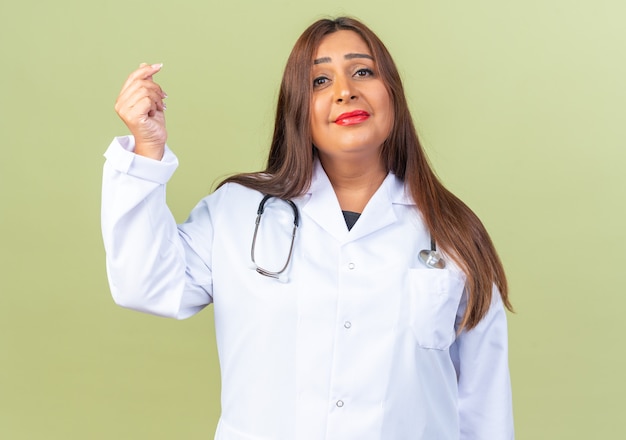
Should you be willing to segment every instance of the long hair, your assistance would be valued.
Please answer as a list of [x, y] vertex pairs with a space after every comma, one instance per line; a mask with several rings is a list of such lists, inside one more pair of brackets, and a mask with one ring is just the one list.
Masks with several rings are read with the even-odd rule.
[[466, 311], [459, 328], [468, 330], [476, 326], [488, 310], [491, 302], [493, 285], [497, 286], [506, 308], [512, 310], [508, 297], [508, 288], [504, 270], [494, 246], [481, 221], [464, 203], [444, 187], [431, 168], [418, 138], [407, 103], [400, 75], [390, 54], [380, 39], [366, 26], [353, 18], [341, 17], [334, 19], [322, 19], [309, 26], [297, 41], [287, 61], [279, 92], [273, 137], [265, 171], [233, 175], [219, 184], [234, 182], [282, 198], [293, 198], [305, 193], [311, 182], [316, 149], [312, 142], [310, 115], [312, 89], [311, 68], [316, 50], [324, 37], [339, 30], [354, 31], [365, 41], [375, 60], [380, 76], [385, 84], [393, 104], [395, 118], [390, 135], [383, 143], [380, 154], [387, 171], [393, 173], [404, 182], [417, 206], [432, 237], [443, 251], [451, 257], [465, 273], [468, 298]]

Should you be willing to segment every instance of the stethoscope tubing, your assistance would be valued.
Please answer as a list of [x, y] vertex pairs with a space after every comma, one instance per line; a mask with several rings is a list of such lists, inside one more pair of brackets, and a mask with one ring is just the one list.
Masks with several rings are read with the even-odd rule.
[[257, 272], [262, 275], [273, 278], [279, 279], [281, 275], [288, 267], [292, 257], [296, 233], [300, 221], [299, 210], [293, 201], [288, 199], [281, 199], [290, 205], [294, 213], [294, 223], [289, 251], [285, 264], [279, 271], [270, 271], [261, 267], [256, 263], [255, 256], [256, 241], [261, 218], [265, 208], [265, 202], [275, 196], [269, 195], [265, 195], [261, 201], [257, 210], [257, 216], [255, 222], [255, 226], [251, 248], [251, 259]]
[[[278, 197], [267, 194], [265, 194], [258, 206], [251, 248], [251, 259], [257, 273], [271, 278], [282, 279], [283, 275], [290, 263], [293, 253], [296, 233], [300, 223], [300, 216], [299, 211], [295, 203], [289, 199], [282, 199]], [[285, 263], [279, 271], [272, 271], [262, 268], [256, 263], [255, 256], [256, 242], [262, 216], [264, 212], [266, 202], [270, 199], [276, 197], [290, 205], [293, 211], [294, 219], [291, 241], [288, 255]], [[419, 252], [418, 256], [419, 260], [429, 268], [440, 269], [445, 269], [445, 261], [437, 249], [435, 241], [431, 234], [430, 241], [431, 244], [430, 249], [424, 249]]]

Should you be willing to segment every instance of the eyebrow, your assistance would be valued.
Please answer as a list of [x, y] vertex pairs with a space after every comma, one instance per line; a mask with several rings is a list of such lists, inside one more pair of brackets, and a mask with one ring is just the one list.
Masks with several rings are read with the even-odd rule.
[[[349, 53], [345, 55], [344, 54], [344, 59], [348, 60], [358, 58], [366, 58], [371, 60], [374, 61], [374, 59], [371, 55], [367, 54], [357, 53]], [[332, 61], [330, 57], [324, 57], [314, 60], [313, 64], [315, 65], [323, 63], [328, 63]]]

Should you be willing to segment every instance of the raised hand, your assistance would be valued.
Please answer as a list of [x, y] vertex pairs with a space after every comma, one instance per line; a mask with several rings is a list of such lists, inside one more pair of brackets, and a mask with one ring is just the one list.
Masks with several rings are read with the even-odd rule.
[[138, 69], [132, 72], [124, 84], [115, 104], [115, 110], [126, 125], [135, 138], [135, 153], [141, 155], [155, 159], [160, 160], [164, 153], [164, 148], [167, 138], [164, 113], [166, 106], [163, 101], [167, 96], [158, 84], [153, 80], [153, 76], [161, 70], [163, 64], [156, 64], [150, 65], [142, 63]]

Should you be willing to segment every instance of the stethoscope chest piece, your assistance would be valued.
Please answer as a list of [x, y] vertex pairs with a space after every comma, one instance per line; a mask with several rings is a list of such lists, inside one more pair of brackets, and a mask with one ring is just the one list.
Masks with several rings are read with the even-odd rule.
[[445, 261], [441, 255], [437, 250], [436, 242], [432, 236], [430, 238], [431, 244], [430, 249], [424, 249], [419, 252], [418, 257], [420, 261], [430, 268], [441, 269], [445, 269]]
[[445, 268], [445, 261], [439, 253], [435, 250], [430, 250], [424, 249], [419, 252], [419, 259], [427, 266], [431, 268], [441, 269]]
[[420, 251], [418, 255], [419, 260], [423, 263], [430, 268], [441, 269], [445, 269], [445, 261], [441, 255], [437, 250], [436, 243], [434, 239], [431, 234], [431, 245], [430, 249], [425, 249]]

